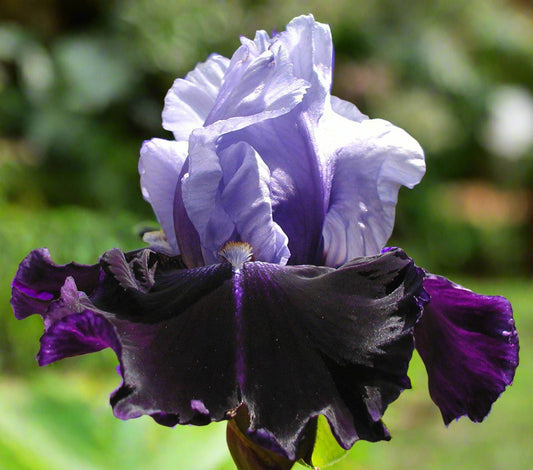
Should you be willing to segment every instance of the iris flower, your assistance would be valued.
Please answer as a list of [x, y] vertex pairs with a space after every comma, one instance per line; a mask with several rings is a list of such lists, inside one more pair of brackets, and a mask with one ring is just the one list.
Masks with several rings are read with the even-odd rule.
[[480, 422], [512, 379], [518, 362], [518, 339], [509, 302], [505, 298], [479, 295], [420, 268], [399, 248], [384, 248], [392, 231], [399, 187], [416, 185], [425, 173], [424, 153], [414, 138], [385, 120], [369, 119], [353, 105], [331, 95], [333, 49], [329, 27], [306, 15], [291, 20], [285, 31], [271, 36], [259, 30], [253, 40], [244, 38], [231, 59], [214, 54], [171, 87], [164, 102], [163, 127], [174, 134], [171, 140], [153, 138], [142, 145], [139, 167], [143, 196], [152, 206], [162, 230], [145, 234], [149, 246], [127, 254], [115, 248], [104, 253], [96, 265], [55, 265], [46, 249], [34, 250], [21, 262], [13, 283], [12, 303], [17, 319], [40, 313], [45, 323], [37, 362], [42, 366], [66, 357], [112, 348], [118, 357], [122, 383], [110, 397], [114, 415], [123, 420], [148, 415], [162, 425], [195, 424], [237, 419], [237, 431], [245, 442], [290, 463], [309, 455], [318, 416], [324, 415], [338, 444], [347, 450], [359, 439], [375, 441], [391, 438], [381, 419], [388, 405], [410, 386], [407, 368], [415, 345], [427, 368], [431, 397], [441, 411], [445, 424], [464, 415]]

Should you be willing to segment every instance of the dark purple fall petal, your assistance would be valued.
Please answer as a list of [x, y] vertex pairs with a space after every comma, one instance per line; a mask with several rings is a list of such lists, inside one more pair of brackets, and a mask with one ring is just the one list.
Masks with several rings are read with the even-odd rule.
[[291, 459], [295, 457], [309, 420], [323, 413], [327, 417], [339, 442], [347, 449], [359, 438], [373, 440], [388, 439], [388, 434], [380, 420], [385, 409], [409, 383], [406, 373], [412, 350], [412, 329], [420, 311], [421, 274], [400, 250], [385, 255], [353, 262], [339, 269], [312, 266], [288, 267], [265, 263], [246, 263], [241, 272], [232, 273], [229, 265], [222, 264], [189, 270], [156, 271], [156, 283], [150, 293], [120, 288], [95, 302], [101, 309], [114, 312], [110, 319], [122, 344], [123, 385], [112, 398], [115, 414], [121, 418], [131, 418], [146, 414], [155, 415], [160, 423], [175, 415], [170, 422], [202, 424], [221, 419], [243, 402], [252, 415], [248, 436], [257, 443]]
[[406, 372], [413, 348], [412, 331], [421, 311], [423, 274], [400, 249], [382, 255], [354, 260], [338, 269], [312, 266], [283, 266], [259, 262], [248, 262], [238, 271], [225, 263], [184, 270], [180, 259], [145, 251], [123, 255], [116, 249], [102, 255], [100, 284], [89, 297], [77, 290], [73, 278], [67, 278], [58, 298], [42, 313], [46, 329], [41, 342], [39, 363], [46, 364], [62, 358], [111, 347], [119, 359], [123, 383], [110, 399], [115, 415], [125, 420], [147, 414], [163, 425], [188, 424], [200, 425], [233, 417], [238, 406], [245, 405], [250, 413], [249, 439], [292, 460], [298, 456], [309, 423], [321, 413], [326, 416], [339, 443], [347, 449], [358, 439], [377, 440], [390, 438], [380, 419], [386, 408], [409, 384]]
[[[142, 348], [123, 348], [122, 362], [125, 370], [125, 383], [114, 404], [117, 416], [125, 418], [146, 414], [162, 413], [178, 416], [180, 422], [200, 422], [224, 419], [225, 413], [244, 402], [251, 413], [250, 437], [258, 444], [293, 459], [308, 421], [319, 414], [326, 414], [341, 445], [348, 448], [359, 438], [371, 440], [387, 439], [388, 435], [380, 419], [385, 409], [409, 383], [406, 372], [412, 349], [412, 329], [420, 310], [415, 296], [420, 289], [420, 274], [402, 252], [391, 252], [390, 256], [350, 264], [338, 270], [322, 267], [285, 267], [264, 263], [246, 263], [241, 272], [226, 278], [228, 265], [220, 265], [188, 271], [170, 271], [160, 276], [153, 292], [145, 295], [137, 293], [138, 306], [116, 314], [121, 320], [112, 320], [120, 336], [139, 335], [135, 342]], [[194, 303], [195, 291], [205, 281], [202, 297]], [[128, 311], [144, 311], [144, 319], [136, 320]], [[210, 415], [198, 412], [198, 398]], [[127, 323], [141, 320], [152, 323], [147, 325]], [[220, 285], [209, 283], [220, 275]], [[178, 358], [175, 363], [168, 360], [168, 356]], [[139, 383], [139, 376], [147, 378]]]
[[420, 314], [421, 274], [402, 251], [398, 250], [386, 255], [357, 259], [337, 269], [309, 266], [281, 266], [264, 263], [249, 263], [244, 265], [242, 279], [236, 278], [237, 285], [242, 291], [241, 315], [237, 317], [240, 324], [245, 368], [238, 371], [239, 386], [251, 416], [250, 437], [261, 445], [279, 453], [282, 448], [288, 458], [294, 458], [299, 442], [310, 419], [322, 414], [326, 417], [339, 444], [348, 450], [357, 439], [375, 441], [390, 438], [380, 419], [388, 405], [395, 400], [403, 389], [411, 387], [406, 374], [413, 347], [412, 330]]
[[70, 314], [52, 324], [41, 338], [41, 347], [37, 357], [38, 365], [43, 366], [64, 358], [95, 352], [110, 347], [120, 356], [120, 346], [112, 326], [104, 317], [88, 310], [82, 312]]
[[228, 411], [239, 406], [239, 401], [235, 378], [235, 348], [232, 286], [231, 281], [231, 268], [227, 265], [220, 264], [191, 270], [175, 270], [160, 274], [152, 291], [146, 294], [139, 291], [119, 289], [111, 294], [109, 299], [101, 298], [96, 302], [100, 307], [113, 311], [109, 319], [114, 326], [122, 346], [121, 360], [124, 383], [111, 397], [115, 415], [123, 419], [135, 418], [145, 414], [153, 415], [160, 424], [206, 424], [224, 419]]
[[47, 248], [32, 250], [21, 262], [12, 284], [12, 295], [11, 302], [16, 318], [22, 319], [32, 314], [44, 314], [51, 302], [59, 297], [61, 288], [68, 277], [72, 277], [80, 289], [85, 292], [90, 293], [95, 289], [99, 282], [100, 270], [100, 265], [83, 265], [76, 263], [72, 263], [64, 265], [56, 265], [51, 259]]
[[466, 414], [474, 422], [482, 421], [489, 412], [493, 403], [512, 381], [518, 362], [518, 337], [513, 318], [511, 305], [504, 297], [480, 295], [455, 284], [443, 277], [429, 274], [424, 281], [424, 287], [431, 298], [425, 307], [422, 318], [415, 328], [415, 337], [416, 347], [422, 358], [428, 371], [429, 389], [432, 399], [440, 409], [445, 423], [449, 422]]

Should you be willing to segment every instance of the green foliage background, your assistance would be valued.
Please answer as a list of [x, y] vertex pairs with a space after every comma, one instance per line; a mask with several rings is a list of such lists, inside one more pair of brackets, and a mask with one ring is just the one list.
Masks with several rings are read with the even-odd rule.
[[[0, 0], [0, 344], [0, 468], [27, 469], [187, 468], [208, 469], [232, 468], [224, 445], [224, 427], [162, 429], [147, 419], [124, 423], [112, 418], [105, 395], [118, 385], [112, 353], [70, 360], [38, 371], [33, 359], [42, 327], [38, 317], [19, 323], [13, 319], [9, 304], [9, 286], [19, 261], [34, 247], [47, 246], [57, 262], [95, 262], [102, 252], [114, 246], [127, 250], [140, 246], [137, 230], [156, 221], [138, 189], [137, 160], [141, 141], [157, 136], [170, 137], [159, 125], [164, 96], [171, 84], [214, 51], [231, 57], [241, 34], [252, 37], [256, 29], [281, 30], [292, 17], [311, 11], [317, 20], [331, 24], [336, 51], [334, 94], [356, 103], [365, 114], [390, 120], [415, 136], [426, 150], [428, 172], [422, 184], [413, 191], [402, 190], [393, 240], [430, 271], [447, 274], [486, 294], [504, 294], [512, 300], [521, 334], [521, 367], [514, 386], [502, 398], [482, 426], [460, 421], [445, 429], [425, 390], [426, 377], [417, 359], [411, 373], [416, 391], [405, 393], [385, 417], [394, 439], [390, 444], [357, 444], [347, 458], [334, 465], [335, 469], [440, 468], [527, 469], [533, 453], [527, 439], [533, 428], [527, 417], [531, 409], [533, 320], [530, 312], [533, 263], [533, 139], [498, 139], [498, 116], [513, 129], [527, 128], [533, 104], [533, 8], [528, 1], [492, 0], [409, 2], [397, 0], [331, 1], [174, 0]], [[512, 97], [519, 106], [517, 111], [501, 114]]]

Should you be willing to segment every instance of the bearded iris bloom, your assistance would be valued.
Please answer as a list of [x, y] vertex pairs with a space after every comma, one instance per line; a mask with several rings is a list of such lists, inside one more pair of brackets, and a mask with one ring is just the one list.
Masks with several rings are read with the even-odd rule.
[[381, 419], [388, 405], [410, 386], [407, 369], [415, 345], [428, 370], [430, 392], [446, 423], [463, 415], [480, 422], [512, 379], [518, 362], [518, 339], [509, 302], [505, 298], [479, 295], [416, 266], [400, 248], [384, 248], [392, 231], [399, 188], [416, 186], [425, 172], [424, 154], [418, 143], [404, 131], [387, 122], [366, 117], [355, 106], [330, 95], [333, 51], [329, 26], [315, 22], [311, 15], [293, 19], [284, 31], [272, 37], [260, 30], [253, 40], [245, 38], [230, 60], [216, 54], [174, 83], [165, 100], [163, 127], [173, 133], [173, 140], [153, 139], [143, 143], [139, 165], [143, 197], [151, 204], [162, 230], [144, 236], [150, 247], [126, 254], [117, 249], [106, 251], [96, 265], [55, 265], [45, 249], [34, 250], [21, 262], [13, 283], [12, 305], [19, 320], [35, 313], [43, 316], [45, 329], [37, 359], [40, 365], [110, 347], [118, 357], [123, 384], [110, 396], [114, 414], [123, 420], [148, 415], [162, 425], [203, 424], [245, 416], [238, 428], [250, 443], [291, 462], [308, 456], [318, 415], [326, 417], [336, 441], [347, 450], [359, 439], [376, 441], [390, 438]]

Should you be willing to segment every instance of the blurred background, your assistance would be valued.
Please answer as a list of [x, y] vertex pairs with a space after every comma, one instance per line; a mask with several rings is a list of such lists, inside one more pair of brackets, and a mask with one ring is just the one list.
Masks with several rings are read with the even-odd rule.
[[418, 264], [485, 294], [503, 294], [513, 302], [521, 341], [521, 362], [514, 385], [502, 396], [483, 425], [463, 420], [445, 427], [428, 396], [425, 371], [416, 356], [410, 373], [414, 387], [392, 405], [384, 418], [394, 439], [388, 443], [359, 443], [332, 469], [529, 469], [533, 458], [531, 410], [533, 382], [533, 282], [530, 276], [533, 270], [533, 6], [528, 0], [435, 0], [431, 2], [406, 2], [398, 0], [261, 1], [253, 0], [0, 0], [0, 468], [19, 470], [144, 468], [233, 469], [225, 444], [223, 423], [202, 428], [163, 429], [147, 418], [124, 423], [113, 418], [106, 395], [119, 385], [115, 357], [108, 351], [89, 357], [80, 357], [39, 369], [34, 359], [43, 325], [39, 317], [16, 322], [9, 306], [10, 284], [19, 261], [34, 247], [48, 246], [55, 261], [94, 263], [105, 250], [116, 246], [126, 251], [140, 246], [139, 228], [156, 222], [150, 207], [141, 198], [136, 164], [141, 141], [156, 136], [170, 138], [161, 127], [162, 100], [171, 84], [214, 51], [230, 57], [239, 44], [239, 35], [253, 37], [256, 29], [281, 30], [296, 15], [312, 12], [318, 21], [330, 23], [337, 56], [333, 94], [356, 103], [365, 114], [394, 122], [417, 138], [426, 151], [428, 172], [417, 189], [401, 191], [392, 245], [402, 245]]

